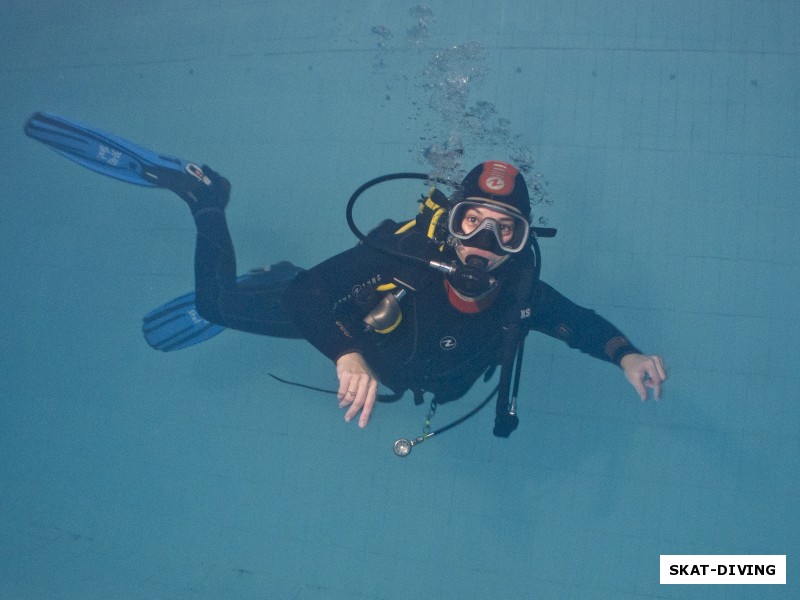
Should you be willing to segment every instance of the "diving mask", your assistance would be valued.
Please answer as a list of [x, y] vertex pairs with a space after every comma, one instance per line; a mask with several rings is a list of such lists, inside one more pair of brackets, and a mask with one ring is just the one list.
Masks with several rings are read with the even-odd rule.
[[518, 253], [526, 247], [530, 232], [530, 223], [515, 210], [494, 203], [476, 199], [467, 199], [456, 204], [449, 212], [448, 229], [450, 234], [466, 246], [480, 247], [490, 251], [499, 250], [504, 253]]

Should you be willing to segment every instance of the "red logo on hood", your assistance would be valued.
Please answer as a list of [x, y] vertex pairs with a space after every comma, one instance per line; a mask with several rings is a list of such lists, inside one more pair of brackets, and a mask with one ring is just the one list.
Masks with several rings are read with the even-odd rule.
[[488, 161], [484, 163], [482, 173], [479, 179], [479, 185], [482, 190], [491, 195], [507, 196], [511, 194], [514, 188], [515, 180], [518, 173], [515, 167], [507, 163], [496, 161]]

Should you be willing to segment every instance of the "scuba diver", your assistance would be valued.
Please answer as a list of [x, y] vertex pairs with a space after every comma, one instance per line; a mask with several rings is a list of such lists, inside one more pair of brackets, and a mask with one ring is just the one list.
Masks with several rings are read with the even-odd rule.
[[[423, 391], [432, 392], [439, 403], [461, 398], [484, 373], [501, 363], [505, 331], [514, 322], [561, 340], [587, 354], [620, 366], [643, 400], [647, 398], [646, 386], [653, 388], [656, 399], [666, 375], [661, 357], [643, 355], [616, 327], [592, 311], [574, 304], [543, 281], [529, 281], [520, 299], [518, 285], [537, 268], [529, 244], [531, 207], [525, 178], [512, 164], [489, 160], [472, 168], [450, 200], [434, 188], [421, 204], [417, 217], [404, 225], [387, 220], [366, 236], [366, 241], [306, 271], [299, 270], [283, 293], [282, 303], [302, 336], [335, 363], [339, 382], [338, 397], [347, 422], [359, 415], [358, 426], [366, 427], [376, 401], [378, 381], [396, 393], [411, 389], [418, 398]], [[230, 192], [230, 183], [207, 167], [201, 169], [212, 182], [180, 193], [191, 209], [198, 231], [195, 263], [197, 306], [203, 318], [225, 326], [270, 335], [270, 319], [259, 310], [261, 290], [237, 287], [234, 252], [224, 215]], [[408, 255], [430, 262], [457, 263], [464, 272], [444, 273], [405, 259]], [[446, 238], [430, 232], [439, 225], [446, 226]], [[376, 306], [383, 323], [371, 325]], [[402, 303], [401, 310], [384, 310]]]
[[[505, 438], [517, 427], [516, 404], [524, 338], [532, 330], [551, 336], [586, 354], [618, 366], [644, 402], [651, 387], [657, 400], [667, 375], [661, 357], [642, 353], [611, 323], [593, 311], [575, 304], [539, 278], [541, 264], [536, 237], [548, 232], [531, 226], [531, 204], [525, 178], [515, 166], [491, 159], [472, 168], [450, 197], [433, 186], [420, 202], [416, 217], [403, 223], [386, 220], [364, 236], [352, 222], [352, 204], [364, 189], [391, 178], [424, 178], [418, 174], [399, 174], [370, 181], [354, 194], [348, 206], [348, 222], [361, 242], [306, 271], [287, 262], [237, 278], [236, 258], [225, 215], [231, 192], [230, 182], [210, 168], [156, 154], [116, 137], [49, 113], [35, 113], [26, 126], [26, 133], [84, 166], [127, 182], [172, 190], [188, 204], [196, 226], [194, 306], [203, 323], [276, 337], [304, 338], [334, 363], [339, 384], [337, 394], [345, 419], [366, 428], [378, 397], [378, 382], [399, 396], [410, 389], [419, 405], [426, 391], [434, 396], [433, 404], [459, 399], [479, 380], [501, 366], [494, 434]], [[185, 310], [189, 303], [177, 300], [152, 314], [150, 336], [176, 319], [171, 310]]]

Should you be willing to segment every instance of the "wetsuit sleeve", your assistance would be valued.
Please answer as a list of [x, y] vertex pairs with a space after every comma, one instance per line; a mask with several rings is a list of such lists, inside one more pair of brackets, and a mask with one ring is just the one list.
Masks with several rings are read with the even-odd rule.
[[284, 302], [289, 309], [295, 323], [305, 338], [321, 352], [335, 362], [338, 358], [347, 353], [362, 350], [361, 342], [363, 330], [358, 307], [364, 307], [364, 315], [374, 303], [377, 287], [388, 282], [385, 274], [392, 261], [391, 257], [368, 246], [362, 244], [329, 259], [298, 275], [284, 294]]
[[614, 325], [593, 311], [575, 304], [546, 283], [540, 281], [534, 291], [533, 310], [530, 328], [565, 342], [572, 348], [577, 349], [596, 358], [618, 365], [625, 355], [640, 352]]

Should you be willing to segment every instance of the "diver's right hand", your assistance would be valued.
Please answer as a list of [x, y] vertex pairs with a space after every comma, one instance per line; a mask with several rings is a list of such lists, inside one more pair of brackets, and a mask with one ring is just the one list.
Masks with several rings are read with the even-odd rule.
[[336, 362], [337, 375], [339, 380], [338, 398], [340, 408], [350, 407], [345, 415], [345, 419], [348, 423], [360, 410], [359, 427], [364, 428], [367, 424], [376, 400], [378, 382], [360, 353], [355, 352], [342, 355]]

